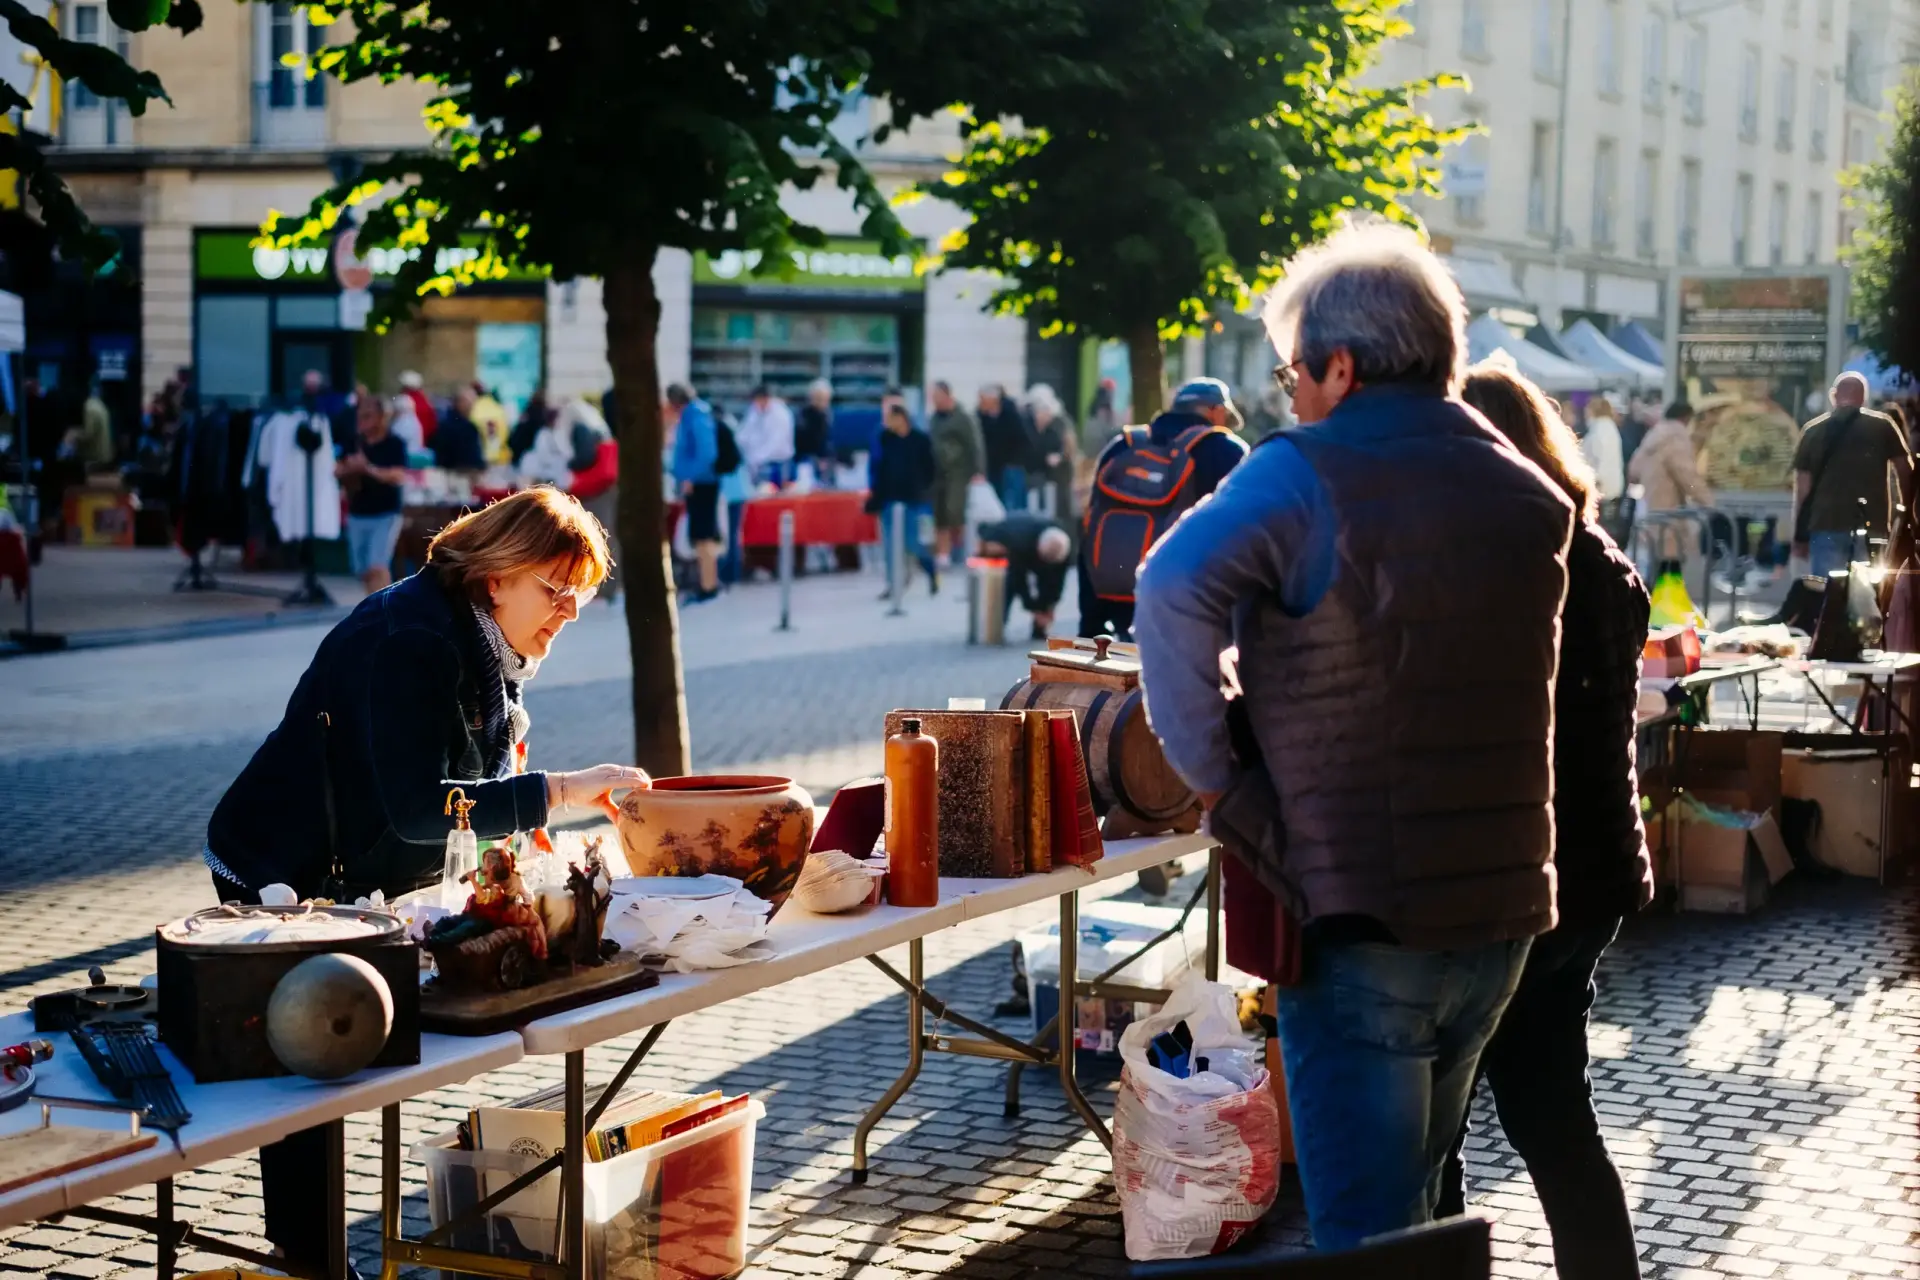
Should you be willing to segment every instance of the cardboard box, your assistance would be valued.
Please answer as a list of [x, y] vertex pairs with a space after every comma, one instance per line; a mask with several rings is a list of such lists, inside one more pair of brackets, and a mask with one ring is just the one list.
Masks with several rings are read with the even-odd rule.
[[1783, 757], [1783, 792], [1789, 797], [1819, 803], [1821, 816], [1811, 852], [1822, 862], [1849, 875], [1877, 878], [1881, 875], [1881, 821], [1886, 769], [1878, 752], [1868, 749], [1830, 751], [1790, 750]]
[[1706, 804], [1753, 814], [1776, 812], [1780, 796], [1784, 736], [1781, 732], [1703, 728], [1689, 732], [1679, 747], [1678, 785]]
[[1769, 888], [1792, 869], [1791, 858], [1770, 813], [1742, 814], [1742, 826], [1725, 826], [1682, 811], [1676, 824], [1673, 854], [1680, 883], [1680, 906], [1685, 910], [1740, 914], [1755, 911], [1765, 903]]
[[[1281, 1164], [1297, 1164], [1297, 1159], [1279, 1038], [1268, 1038], [1265, 1044], [1265, 1062], [1270, 1074], [1270, 1086], [1276, 1101], [1279, 1121], [1280, 1157]], [[1270, 985], [1263, 991], [1262, 1012], [1270, 1017], [1276, 1013], [1277, 1001], [1275, 988]]]

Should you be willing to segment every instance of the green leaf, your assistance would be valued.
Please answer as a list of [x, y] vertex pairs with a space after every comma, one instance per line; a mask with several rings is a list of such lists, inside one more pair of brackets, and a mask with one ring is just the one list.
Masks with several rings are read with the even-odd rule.
[[202, 26], [204, 19], [202, 8], [197, 0], [174, 0], [166, 17], [166, 25], [185, 34], [191, 34]]
[[170, 0], [107, 0], [108, 15], [117, 26], [129, 31], [143, 31], [167, 20], [172, 5]]

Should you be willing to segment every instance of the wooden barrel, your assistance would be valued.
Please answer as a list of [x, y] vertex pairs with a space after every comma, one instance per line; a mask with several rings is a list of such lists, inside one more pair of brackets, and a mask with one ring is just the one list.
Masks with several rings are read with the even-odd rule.
[[1095, 804], [1103, 814], [1117, 806], [1144, 820], [1158, 822], [1174, 818], [1192, 807], [1195, 796], [1168, 763], [1148, 723], [1141, 690], [1120, 690], [1094, 684], [1026, 681], [1014, 687], [1003, 701], [1001, 710], [1057, 709], [1075, 711]]

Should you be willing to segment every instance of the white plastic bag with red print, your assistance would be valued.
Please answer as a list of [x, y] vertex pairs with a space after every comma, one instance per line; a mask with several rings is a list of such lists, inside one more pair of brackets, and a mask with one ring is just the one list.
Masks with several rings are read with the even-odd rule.
[[[1280, 1121], [1261, 1052], [1239, 1026], [1232, 990], [1192, 974], [1181, 984], [1159, 1012], [1128, 1025], [1118, 1043], [1124, 1067], [1115, 1113], [1113, 1163], [1124, 1225], [1127, 1257], [1135, 1261], [1201, 1257], [1227, 1250], [1258, 1223], [1276, 1198], [1280, 1169]], [[1207, 1069], [1181, 1079], [1150, 1063], [1148, 1045], [1184, 1020], [1193, 1035], [1192, 1061], [1207, 1058]]]

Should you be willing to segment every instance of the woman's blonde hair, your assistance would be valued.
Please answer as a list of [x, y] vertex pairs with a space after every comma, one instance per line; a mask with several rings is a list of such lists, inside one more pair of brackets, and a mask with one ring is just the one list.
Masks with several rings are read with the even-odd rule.
[[548, 486], [537, 486], [511, 495], [452, 521], [429, 542], [427, 564], [438, 569], [448, 586], [461, 588], [475, 603], [484, 605], [489, 597], [487, 579], [503, 577], [560, 559], [568, 561], [563, 580], [554, 586], [594, 587], [606, 578], [613, 565], [605, 530], [574, 496]]
[[1512, 444], [1516, 450], [1542, 470], [1574, 502], [1584, 518], [1594, 518], [1598, 508], [1595, 476], [1571, 428], [1564, 422], [1553, 401], [1519, 371], [1509, 355], [1501, 351], [1469, 368], [1460, 394], [1465, 402], [1483, 414]]

